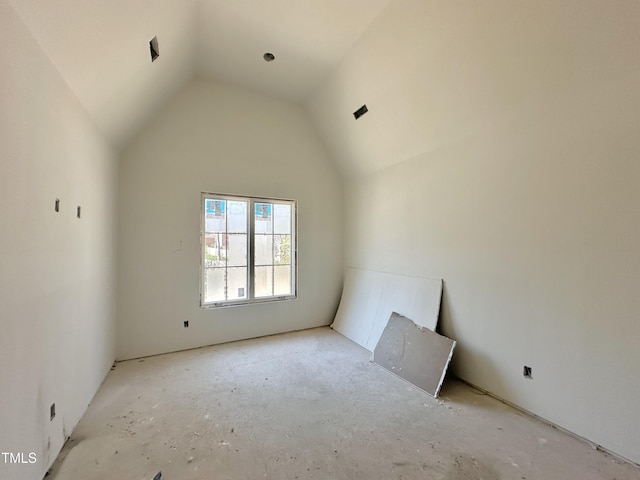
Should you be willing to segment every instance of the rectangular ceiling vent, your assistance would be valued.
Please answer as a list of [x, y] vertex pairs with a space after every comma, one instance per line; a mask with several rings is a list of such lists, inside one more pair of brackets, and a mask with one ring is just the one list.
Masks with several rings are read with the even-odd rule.
[[354, 116], [356, 120], [360, 118], [363, 115], [368, 112], [367, 106], [365, 105], [364, 105], [361, 107], [353, 113]]
[[157, 37], [156, 35], [149, 43], [150, 47], [150, 51], [152, 62], [156, 60], [159, 56], [159, 50]]

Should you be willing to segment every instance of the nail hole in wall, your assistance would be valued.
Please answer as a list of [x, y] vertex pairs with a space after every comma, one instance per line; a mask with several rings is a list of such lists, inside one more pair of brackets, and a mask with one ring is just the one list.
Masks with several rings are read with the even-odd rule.
[[56, 198], [54, 208], [55, 212], [59, 212], [60, 210], [60, 199]]
[[77, 218], [81, 218], [81, 206], [77, 206]]

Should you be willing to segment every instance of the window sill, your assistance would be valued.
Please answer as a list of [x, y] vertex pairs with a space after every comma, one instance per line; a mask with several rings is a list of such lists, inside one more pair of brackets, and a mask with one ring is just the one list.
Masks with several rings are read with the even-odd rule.
[[203, 309], [213, 309], [230, 307], [251, 305], [262, 304], [286, 301], [295, 300], [297, 297], [297, 295], [287, 295], [283, 296], [264, 298], [258, 298], [251, 300], [228, 301], [222, 302], [214, 302], [203, 304], [201, 303], [200, 307]]

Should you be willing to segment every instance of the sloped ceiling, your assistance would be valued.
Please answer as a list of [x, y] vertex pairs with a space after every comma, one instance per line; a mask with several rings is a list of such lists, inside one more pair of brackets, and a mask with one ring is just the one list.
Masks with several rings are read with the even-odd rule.
[[[199, 2], [197, 27], [198, 45], [197, 65], [199, 71], [223, 80], [294, 101], [302, 101], [326, 79], [390, 0], [203, 0]], [[277, 60], [267, 64], [262, 57], [265, 52], [272, 52]]]
[[[450, 145], [470, 136], [479, 136], [555, 102], [564, 101], [579, 90], [606, 89], [614, 81], [640, 73], [634, 45], [640, 45], [640, 2], [617, 0], [512, 1], [440, 0], [107, 0], [2, 0], [12, 5], [113, 146], [121, 150], [175, 93], [195, 75], [202, 75], [303, 104], [334, 159], [346, 176], [367, 174]], [[149, 40], [157, 35], [161, 57], [152, 64], [149, 52]], [[351, 114], [365, 103], [370, 112], [356, 122]], [[267, 64], [261, 56], [271, 51], [277, 59]]]
[[[170, 0], [110, 0], [101, 2], [94, 0], [10, 0], [12, 5], [90, 115], [114, 147], [121, 149], [156, 112], [195, 72], [195, 61], [193, 24], [194, 12], [189, 2], [181, 2]], [[160, 44], [161, 58], [152, 64], [149, 51], [149, 41], [157, 34]]]
[[[302, 101], [332, 71], [389, 0], [106, 0], [8, 0], [27, 26], [95, 122], [115, 148], [122, 149], [148, 120], [194, 75], [202, 74], [294, 101]], [[149, 41], [157, 35], [161, 57], [151, 63]], [[274, 62], [266, 63], [261, 56], [268, 51], [277, 56]]]
[[[347, 176], [360, 176], [474, 138], [491, 138], [493, 132], [505, 131], [505, 126], [527, 117], [544, 117], [545, 108], [565, 104], [567, 109], [572, 108], [571, 102], [589, 102], [590, 96], [606, 97], [608, 89], [616, 89], [616, 83], [640, 76], [637, 48], [640, 43], [640, 2], [621, 0], [548, 0], [529, 2], [506, 0], [477, 1], [393, 0], [368, 28], [333, 73], [305, 103], [332, 155]], [[351, 113], [365, 103], [370, 111], [356, 122]]]

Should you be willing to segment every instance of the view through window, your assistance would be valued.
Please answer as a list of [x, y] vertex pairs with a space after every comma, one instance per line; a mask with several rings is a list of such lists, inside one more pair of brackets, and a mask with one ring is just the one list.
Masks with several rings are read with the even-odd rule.
[[201, 306], [215, 306], [292, 298], [296, 295], [295, 243], [296, 201], [262, 198], [245, 197], [214, 194], [202, 194], [202, 265]]

